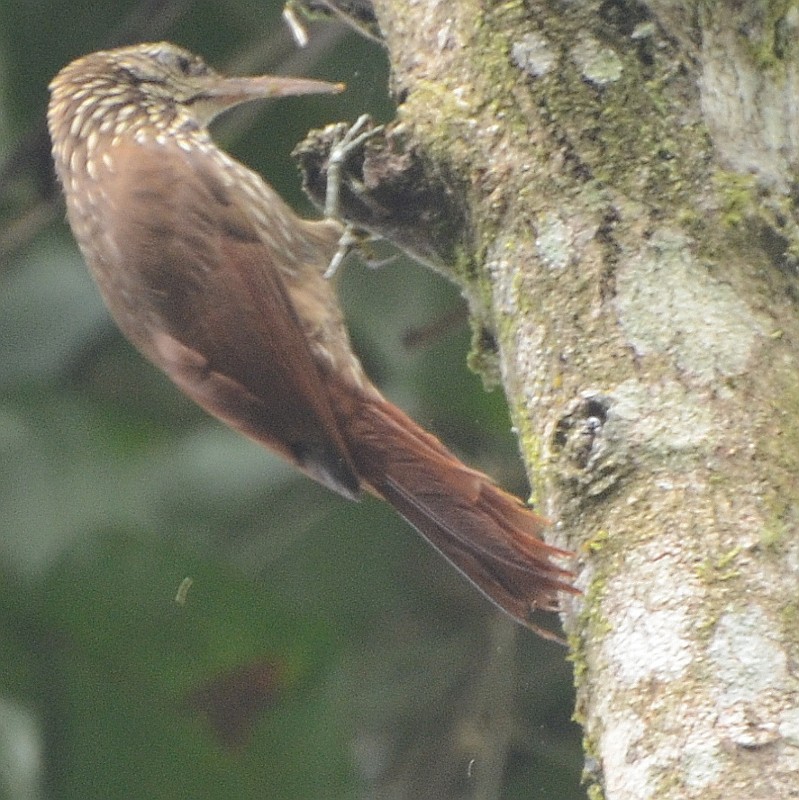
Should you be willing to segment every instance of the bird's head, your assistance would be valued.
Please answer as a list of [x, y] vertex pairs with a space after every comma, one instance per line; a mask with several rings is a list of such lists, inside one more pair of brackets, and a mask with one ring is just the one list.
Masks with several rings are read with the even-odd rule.
[[70, 135], [87, 137], [93, 128], [116, 135], [120, 133], [120, 127], [133, 128], [148, 125], [160, 130], [189, 125], [204, 128], [220, 113], [236, 105], [253, 100], [307, 94], [341, 92], [343, 84], [279, 76], [225, 77], [208, 66], [201, 58], [174, 44], [162, 42], [135, 45], [89, 54], [70, 63], [51, 81], [50, 126], [68, 120]]

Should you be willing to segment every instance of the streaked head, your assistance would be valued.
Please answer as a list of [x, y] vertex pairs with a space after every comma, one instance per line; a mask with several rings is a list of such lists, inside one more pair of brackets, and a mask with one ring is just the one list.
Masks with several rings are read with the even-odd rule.
[[176, 125], [193, 125], [203, 129], [219, 113], [238, 104], [252, 100], [315, 93], [337, 93], [344, 85], [304, 79], [275, 76], [228, 78], [211, 69], [201, 58], [173, 44], [162, 42], [135, 45], [107, 51], [100, 51], [81, 57], [62, 69], [50, 84], [51, 100], [48, 117], [52, 134], [59, 123], [69, 119], [71, 136], [88, 136], [86, 125], [106, 123], [108, 132], [120, 121], [128, 120], [132, 126], [145, 124], [168, 130]]

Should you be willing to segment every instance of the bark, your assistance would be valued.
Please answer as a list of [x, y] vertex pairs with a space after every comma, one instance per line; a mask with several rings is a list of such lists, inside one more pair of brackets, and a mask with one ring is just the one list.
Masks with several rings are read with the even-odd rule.
[[393, 160], [424, 164], [416, 179], [458, 201], [461, 217], [457, 233], [438, 226], [433, 203], [417, 249], [396, 229], [420, 224], [391, 221], [397, 238], [457, 279], [470, 303], [476, 335], [473, 362], [502, 377], [539, 505], [555, 520], [550, 539], [576, 551], [582, 597], [568, 603], [563, 617], [573, 650], [580, 722], [585, 726], [587, 792], [610, 798], [799, 798], [799, 625], [797, 511], [799, 463], [799, 332], [795, 195], [799, 102], [799, 14], [790, 3], [567, 2], [448, 0], [374, 0], [391, 58], [399, 118], [386, 139]]

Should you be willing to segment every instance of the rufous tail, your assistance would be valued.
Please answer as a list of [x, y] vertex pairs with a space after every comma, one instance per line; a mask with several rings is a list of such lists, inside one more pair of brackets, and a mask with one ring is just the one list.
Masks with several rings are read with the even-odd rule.
[[539, 534], [548, 523], [518, 499], [496, 486], [489, 477], [464, 465], [433, 436], [422, 429], [398, 408], [380, 397], [365, 399], [351, 423], [351, 441], [357, 443], [352, 454], [357, 471], [373, 492], [387, 501], [437, 549], [491, 600], [519, 622], [548, 638], [558, 639], [557, 635], [534, 624], [531, 617], [536, 610], [555, 611], [559, 609], [558, 592], [580, 593], [570, 582], [573, 573], [553, 562], [552, 558], [565, 558], [574, 554], [544, 543]]

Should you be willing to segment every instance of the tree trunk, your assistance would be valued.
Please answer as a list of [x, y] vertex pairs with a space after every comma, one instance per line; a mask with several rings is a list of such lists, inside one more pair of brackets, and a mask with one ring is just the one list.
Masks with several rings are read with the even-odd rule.
[[[588, 791], [610, 798], [799, 798], [799, 688], [795, 665], [799, 652], [799, 544], [796, 537], [799, 463], [799, 393], [795, 191], [799, 120], [799, 12], [785, 3], [593, 2], [374, 0], [389, 50], [399, 110], [396, 128], [455, 197], [462, 211], [457, 236], [414, 249], [451, 273], [469, 299], [476, 335], [473, 362], [501, 375], [540, 507], [556, 521], [549, 540], [576, 550], [581, 597], [567, 602], [564, 618], [575, 660], [579, 718], [585, 728]], [[421, 240], [440, 229], [432, 216]]]

